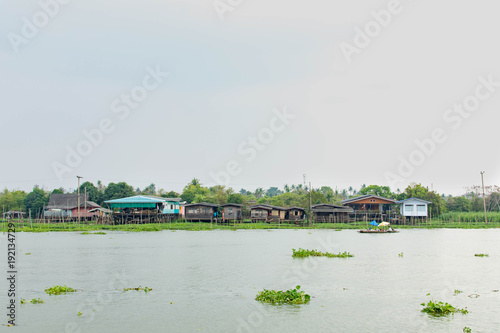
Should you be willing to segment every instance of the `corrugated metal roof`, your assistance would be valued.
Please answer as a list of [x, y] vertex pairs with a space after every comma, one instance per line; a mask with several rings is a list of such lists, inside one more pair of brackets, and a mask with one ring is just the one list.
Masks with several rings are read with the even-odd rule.
[[348, 199], [341, 201], [342, 204], [350, 203], [365, 199], [370, 198], [375, 198], [388, 201], [394, 203], [396, 203], [396, 201], [392, 199], [387, 198], [375, 195], [364, 195], [360, 196]]
[[401, 203], [412, 200], [423, 202], [428, 204], [432, 204], [432, 202], [430, 201], [425, 200], [418, 198], [409, 198], [407, 199], [402, 200], [395, 202], [397, 203]]
[[162, 203], [167, 201], [166, 198], [156, 197], [151, 196], [137, 195], [139, 196], [134, 196], [123, 198], [105, 201], [105, 203], [129, 203], [127, 204], [134, 203]]
[[186, 207], [199, 206], [203, 206], [216, 208], [220, 206], [218, 204], [208, 203], [203, 202], [201, 203], [194, 203], [186, 205], [184, 206]]
[[[49, 202], [46, 208], [49, 209], [70, 209], [78, 206], [78, 194], [56, 194], [54, 193], [50, 195]], [[85, 202], [86, 199], [84, 194], [80, 194], [80, 202]]]

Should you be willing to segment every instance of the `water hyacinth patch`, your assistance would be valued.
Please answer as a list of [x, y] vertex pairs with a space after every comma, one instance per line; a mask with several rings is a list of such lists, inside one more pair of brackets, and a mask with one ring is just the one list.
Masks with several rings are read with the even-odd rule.
[[297, 250], [292, 248], [293, 252], [292, 257], [298, 257], [303, 258], [311, 256], [325, 256], [331, 258], [346, 258], [353, 257], [355, 256], [349, 253], [350, 252], [345, 251], [342, 253], [335, 254], [327, 252], [322, 252], [315, 250], [308, 250], [300, 248]]
[[50, 295], [59, 295], [65, 293], [72, 292], [76, 292], [77, 290], [66, 286], [66, 285], [62, 286], [55, 286], [45, 289], [45, 292]]
[[264, 289], [264, 291], [259, 292], [255, 299], [257, 301], [265, 303], [269, 303], [274, 305], [293, 304], [304, 304], [310, 302], [310, 295], [304, 293], [304, 291], [300, 291], [300, 285], [297, 285], [295, 289], [291, 289], [286, 291], [282, 291], [270, 290]]
[[466, 309], [462, 309], [453, 307], [453, 306], [448, 303], [438, 302], [432, 300], [427, 303], [428, 304], [422, 303], [420, 304], [425, 307], [420, 311], [430, 314], [428, 315], [439, 316], [444, 316], [458, 312], [463, 314], [467, 314], [468, 312]]
[[40, 304], [45, 303], [43, 299], [37, 298], [35, 300], [35, 298], [31, 300], [30, 303], [35, 304]]
[[481, 254], [475, 254], [476, 257], [489, 257], [489, 254], [485, 254], [479, 253]]
[[146, 293], [152, 290], [153, 289], [148, 287], [142, 288], [140, 285], [139, 287], [133, 288], [125, 288], [122, 290], [127, 291], [133, 290], [140, 291], [145, 291]]

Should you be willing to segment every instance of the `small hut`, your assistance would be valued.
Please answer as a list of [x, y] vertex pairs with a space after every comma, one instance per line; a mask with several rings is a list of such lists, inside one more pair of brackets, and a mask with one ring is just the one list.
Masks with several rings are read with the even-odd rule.
[[400, 214], [405, 217], [416, 218], [414, 217], [422, 218], [426, 218], [428, 215], [428, 204], [432, 204], [432, 202], [418, 198], [411, 198], [395, 202], [400, 205]]
[[276, 222], [274, 221], [280, 222], [281, 220], [285, 220], [285, 217], [287, 209], [282, 207], [263, 204], [258, 204], [260, 205], [250, 206], [251, 214], [251, 218], [252, 222], [264, 221], [267, 222]]
[[353, 212], [353, 209], [349, 207], [329, 204], [318, 204], [311, 207], [315, 222], [318, 223], [349, 222], [349, 214]]
[[298, 207], [289, 207], [286, 212], [285, 217], [286, 220], [293, 221], [301, 221], [305, 219], [306, 213], [305, 209]]
[[3, 213], [3, 218], [6, 219], [22, 219], [26, 213], [25, 212], [17, 211], [8, 211]]
[[222, 221], [229, 221], [242, 220], [242, 209], [243, 205], [239, 204], [229, 203], [221, 206], [223, 210], [222, 211]]
[[192, 222], [196, 221], [201, 222], [207, 222], [216, 221], [219, 216], [218, 211], [219, 205], [210, 203], [194, 203], [192, 204], [184, 205], [185, 209], [185, 217], [186, 221]]

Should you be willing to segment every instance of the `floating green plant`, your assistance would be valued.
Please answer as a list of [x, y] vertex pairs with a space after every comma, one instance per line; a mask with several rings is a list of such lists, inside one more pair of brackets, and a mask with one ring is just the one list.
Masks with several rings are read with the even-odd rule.
[[26, 300], [22, 298], [20, 300], [20, 304], [25, 304], [26, 302]]
[[432, 300], [427, 303], [421, 303], [421, 305], [425, 307], [421, 310], [421, 311], [429, 314], [435, 316], [444, 316], [458, 312], [463, 313], [461, 314], [466, 314], [469, 312], [465, 309], [462, 309], [453, 307], [453, 306], [448, 303], [438, 302]]
[[257, 301], [265, 303], [269, 303], [274, 305], [291, 304], [304, 304], [310, 301], [310, 295], [304, 293], [304, 291], [300, 291], [300, 285], [296, 285], [295, 289], [291, 289], [286, 291], [282, 291], [270, 290], [264, 289], [264, 291], [259, 292], [255, 299]]
[[66, 285], [62, 286], [55, 286], [45, 289], [45, 292], [50, 295], [59, 295], [65, 293], [72, 292], [76, 292], [77, 290], [66, 286]]
[[403, 257], [404, 256], [404, 252], [402, 252], [398, 254], [399, 257]]
[[78, 312], [77, 315], [78, 316], [82, 316], [82, 312]]
[[463, 329], [463, 333], [472, 333], [472, 331], [470, 327], [464, 327]]
[[489, 254], [485, 254], [481, 253], [479, 254], [475, 254], [476, 257], [489, 257]]
[[31, 300], [30, 303], [34, 304], [38, 304], [45, 303], [43, 299], [37, 298], [35, 298]]
[[125, 288], [122, 290], [127, 291], [133, 290], [140, 291], [145, 291], [146, 293], [152, 290], [152, 288], [146, 287], [142, 288], [140, 285], [139, 287], [133, 288]]
[[454, 294], [455, 296], [460, 294], [464, 292], [463, 291], [456, 289], [458, 290], [454, 290]]
[[97, 235], [106, 235], [106, 233], [104, 232], [89, 232], [86, 231], [81, 233], [83, 235], [90, 235], [88, 234]]
[[26, 255], [31, 255], [32, 253], [31, 252], [27, 252], [27, 253], [24, 254]]
[[332, 258], [344, 258], [353, 257], [355, 256], [346, 251], [342, 253], [335, 254], [327, 252], [322, 252], [315, 250], [308, 250], [300, 248], [297, 250], [292, 248], [293, 252], [292, 257], [298, 257], [302, 258], [312, 256], [324, 256]]

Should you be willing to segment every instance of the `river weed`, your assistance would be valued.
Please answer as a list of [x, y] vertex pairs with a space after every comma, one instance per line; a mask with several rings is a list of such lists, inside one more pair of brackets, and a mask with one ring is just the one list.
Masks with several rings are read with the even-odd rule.
[[304, 304], [310, 302], [310, 295], [304, 293], [304, 291], [300, 291], [300, 285], [296, 285], [295, 289], [291, 289], [286, 291], [282, 291], [270, 290], [264, 289], [264, 291], [259, 292], [255, 299], [257, 301], [265, 303], [269, 303], [274, 305], [293, 304]]
[[146, 293], [154, 289], [148, 287], [142, 288], [140, 285], [139, 287], [133, 288], [125, 288], [122, 290], [127, 291], [133, 290], [140, 291], [145, 291]]
[[422, 303], [420, 304], [425, 307], [421, 310], [421, 311], [433, 316], [444, 316], [458, 312], [463, 313], [461, 314], [466, 314], [468, 313], [467, 309], [462, 309], [453, 307], [453, 306], [448, 303], [438, 302], [432, 300], [427, 303], [428, 304]]
[[355, 256], [346, 251], [341, 253], [335, 254], [327, 252], [322, 252], [315, 250], [308, 250], [300, 248], [297, 250], [292, 248], [293, 252], [292, 257], [296, 257], [303, 258], [311, 256], [324, 256], [332, 258], [346, 258], [353, 257]]
[[66, 286], [66, 285], [62, 286], [55, 286], [45, 289], [45, 292], [50, 295], [59, 295], [65, 293], [72, 292], [76, 292], [77, 290]]

